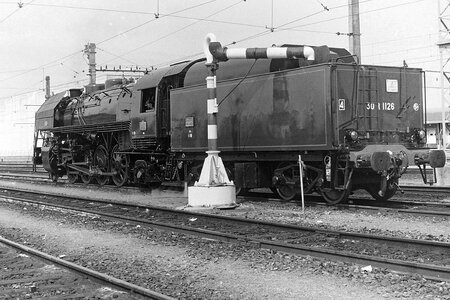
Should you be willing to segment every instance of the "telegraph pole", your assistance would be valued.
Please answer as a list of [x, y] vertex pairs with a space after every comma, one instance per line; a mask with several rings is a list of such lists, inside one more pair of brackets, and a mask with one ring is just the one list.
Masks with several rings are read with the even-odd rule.
[[46, 76], [45, 79], [45, 98], [47, 101], [50, 97], [51, 92], [50, 89], [50, 76]]
[[348, 17], [349, 25], [349, 47], [350, 53], [357, 56], [359, 63], [361, 63], [361, 48], [360, 35], [361, 37], [360, 29], [359, 6], [359, 0], [349, 0], [349, 19]]
[[86, 54], [88, 58], [89, 66], [89, 71], [88, 76], [90, 77], [90, 81], [89, 84], [91, 85], [95, 85], [96, 83], [96, 62], [95, 58], [96, 50], [96, 44], [94, 43], [87, 43], [89, 44], [85, 45], [84, 54]]

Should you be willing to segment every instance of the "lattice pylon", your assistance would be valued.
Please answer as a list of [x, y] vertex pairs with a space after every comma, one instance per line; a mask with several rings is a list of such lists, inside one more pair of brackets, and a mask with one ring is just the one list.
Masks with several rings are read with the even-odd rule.
[[450, 85], [450, 0], [438, 0], [438, 5], [439, 15], [438, 19], [439, 27], [439, 32], [437, 44], [439, 48], [440, 58], [440, 66], [441, 98], [442, 120], [441, 126], [442, 130], [442, 137], [440, 146], [444, 149], [446, 149], [448, 144], [447, 131], [447, 126], [449, 115], [448, 116], [449, 100], [446, 91]]
[[[448, 144], [447, 125], [449, 118], [448, 112], [449, 106], [449, 97], [448, 92], [450, 85], [450, 0], [438, 0], [438, 29], [439, 27], [437, 47], [439, 47], [440, 59], [440, 73], [441, 107], [442, 112], [441, 131], [441, 143], [438, 145], [440, 149], [446, 149]], [[437, 185], [446, 185], [446, 167], [436, 169], [436, 173]]]

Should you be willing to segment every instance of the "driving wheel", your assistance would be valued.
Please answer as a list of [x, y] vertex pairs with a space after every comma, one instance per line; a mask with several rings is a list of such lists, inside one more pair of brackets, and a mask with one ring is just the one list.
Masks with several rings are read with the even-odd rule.
[[76, 183], [79, 179], [79, 177], [77, 173], [72, 171], [69, 171], [67, 175], [69, 183], [72, 184]]
[[[109, 161], [107, 149], [102, 145], [99, 145], [96, 149], [94, 153], [93, 162], [94, 166], [98, 168], [101, 172], [108, 172]], [[96, 180], [99, 185], [104, 185], [109, 182], [109, 176], [103, 175], [99, 175], [95, 176]]]
[[129, 163], [128, 158], [126, 154], [123, 154], [117, 153], [119, 150], [119, 145], [115, 145], [111, 153], [111, 171], [115, 174], [113, 175], [112, 176], [112, 180], [116, 186], [123, 186], [128, 180], [128, 170]]

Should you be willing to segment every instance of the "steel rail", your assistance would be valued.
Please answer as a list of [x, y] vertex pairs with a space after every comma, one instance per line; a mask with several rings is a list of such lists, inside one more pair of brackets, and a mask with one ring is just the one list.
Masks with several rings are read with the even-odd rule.
[[107, 283], [116, 287], [122, 290], [126, 290], [139, 295], [148, 297], [152, 299], [165, 300], [173, 300], [176, 299], [168, 296], [136, 285], [114, 277], [84, 267], [65, 260], [61, 259], [40, 251], [24, 245], [12, 241], [0, 236], [0, 242], [6, 245], [13, 247], [17, 249], [33, 256], [38, 257], [52, 263], [63, 267], [76, 272], [80, 274], [88, 276]]
[[[435, 192], [442, 193], [450, 193], [450, 186], [431, 186], [427, 185], [421, 186], [415, 186], [408, 184], [403, 185], [399, 185], [401, 189], [408, 192], [422, 192], [420, 193], [426, 192], [437, 193]], [[5, 176], [15, 178], [28, 178], [24, 175], [29, 173], [32, 177], [37, 178], [45, 178], [41, 176], [49, 174], [43, 169], [36, 172], [21, 170], [16, 171], [17, 175], [10, 171], [14, 168], [3, 168], [10, 164], [4, 165], [0, 165], [0, 177]], [[58, 180], [64, 182], [68, 181], [66, 179], [59, 178]]]
[[[307, 206], [313, 206], [334, 207], [342, 209], [356, 209], [373, 210], [385, 212], [393, 212], [413, 214], [427, 216], [437, 216], [450, 217], [450, 203], [428, 202], [406, 201], [388, 201], [385, 205], [400, 205], [423, 206], [434, 206], [443, 207], [449, 209], [449, 211], [433, 210], [413, 209], [403, 208], [384, 206], [376, 206], [383, 204], [374, 200], [369, 200], [373, 202], [372, 205], [357, 204], [353, 203], [344, 203], [338, 204], [331, 206], [323, 201], [323, 200], [320, 196], [312, 195], [308, 195], [308, 199], [313, 201], [308, 201]], [[241, 196], [238, 198], [242, 201], [243, 200], [256, 201], [261, 199], [261, 196]], [[368, 199], [365, 198], [350, 198], [349, 201], [355, 202], [364, 201]], [[263, 198], [263, 199], [268, 200], [279, 201], [279, 199], [273, 197]], [[316, 197], [318, 200], [316, 201]]]
[[[383, 258], [360, 254], [354, 254], [349, 252], [305, 246], [288, 244], [246, 237], [244, 238], [238, 235], [197, 228], [188, 227], [183, 225], [175, 225], [141, 219], [70, 206], [26, 199], [21, 199], [9, 196], [7, 197], [13, 200], [27, 202], [40, 205], [51, 206], [64, 209], [99, 215], [105, 217], [117, 220], [126, 221], [135, 224], [150, 226], [155, 228], [172, 231], [229, 242], [238, 243], [246, 243], [260, 248], [276, 250], [288, 253], [306, 255], [347, 262], [365, 264], [370, 264], [379, 267], [387, 268], [395, 271], [418, 274], [432, 279], [441, 280], [450, 280], [450, 267], [410, 262], [395, 259]], [[394, 243], [405, 247], [413, 245], [415, 247], [419, 245], [429, 250], [429, 247], [433, 247], [445, 253], [450, 253], [450, 243], [437, 242], [424, 240], [406, 239], [393, 237], [377, 236], [359, 233], [352, 233], [341, 231], [305, 227], [283, 224], [279, 224], [263, 221], [252, 220], [194, 212], [183, 212], [165, 208], [161, 208], [143, 205], [125, 204], [110, 201], [91, 199], [84, 199], [76, 197], [69, 197], [58, 195], [51, 195], [56, 197], [87, 201], [96, 201], [102, 203], [113, 203], [135, 208], [146, 208], [180, 214], [210, 218], [227, 220], [249, 224], [253, 224], [266, 225], [284, 229], [299, 230], [336, 235], [342, 238], [346, 238], [374, 240], [380, 242]], [[46, 196], [51, 196], [47, 192]]]
[[[334, 207], [351, 210], [352, 209], [372, 210], [373, 211], [401, 213], [425, 216], [433, 216], [450, 217], [450, 211], [410, 209], [393, 207], [375, 206], [380, 203], [373, 200], [373, 205], [351, 204], [347, 204], [345, 203], [334, 205]], [[394, 201], [388, 201], [387, 204], [392, 205], [398, 205], [441, 206], [450, 208], [450, 203], [427, 202], [407, 201]], [[27, 178], [27, 181], [31, 182], [35, 182], [43, 180], [46, 184], [55, 184], [49, 179], [45, 179], [41, 176], [35, 174], [34, 178]], [[261, 199], [261, 196], [238, 196], [241, 202], [247, 200], [253, 201]], [[330, 206], [327, 204], [322, 202], [321, 200], [312, 202], [310, 201], [306, 204], [309, 206]], [[119, 187], [113, 186], [103, 186], [99, 187], [96, 185], [91, 185], [94, 187], [116, 191]], [[12, 176], [0, 173], [0, 178], [5, 176], [9, 179], [18, 177], [23, 178], [20, 175]], [[351, 198], [348, 200], [354, 202], [368, 200], [365, 198]], [[271, 196], [267, 197], [266, 198], [263, 192], [263, 199], [268, 200], [278, 201], [280, 200]], [[138, 188], [132, 187], [120, 187], [120, 190], [138, 190]], [[308, 199], [314, 199], [321, 196], [308, 195]], [[60, 179], [62, 184], [66, 184], [68, 180]], [[74, 184], [73, 186], [78, 186], [78, 184]]]
[[[429, 192], [433, 193], [437, 192], [442, 193], [450, 193], [450, 186], [419, 186], [405, 185], [401, 185], [400, 188], [405, 191], [410, 192]], [[49, 174], [44, 171], [33, 172], [21, 171], [17, 171], [17, 173], [10, 172], [9, 173], [10, 169], [3, 171], [0, 165], [0, 177], [5, 176], [15, 178], [29, 178], [24, 175], [29, 173], [33, 178], [47, 178], [43, 176]], [[57, 179], [62, 182], [67, 182], [67, 180], [62, 178]], [[173, 184], [167, 183], [171, 186]], [[179, 186], [184, 186], [180, 184]], [[112, 187], [115, 188], [115, 186]]]
[[[368, 199], [374, 203], [367, 205], [352, 203], [348, 204], [344, 203], [335, 205], [334, 207], [373, 210], [379, 204], [383, 204], [382, 202], [376, 201], [371, 198], [362, 197], [364, 198], [350, 198], [349, 202], [357, 202], [362, 201], [367, 202]], [[35, 182], [43, 182], [47, 184], [56, 184], [42, 174], [32, 174], [31, 178], [20, 174], [0, 173], [0, 178], [11, 179], [23, 178], [24, 181]], [[385, 206], [379, 208], [379, 210], [391, 210], [395, 212], [407, 213], [423, 215], [433, 215], [450, 216], [450, 212], [446, 212], [429, 210], [410, 210], [401, 208], [389, 207], [383, 207]], [[418, 201], [404, 201], [392, 200], [385, 203], [388, 205], [404, 205], [427, 206], [439, 206], [450, 207], [450, 203]], [[250, 192], [251, 195], [238, 196], [242, 203], [243, 200], [257, 201], [262, 199], [266, 200], [279, 202], [281, 200], [271, 194], [267, 193]], [[131, 186], [116, 187], [118, 186], [100, 186], [93, 184], [89, 187], [95, 188], [95, 187], [114, 191], [121, 190], [141, 190], [143, 189]], [[323, 200], [319, 195], [307, 195], [309, 200], [313, 199], [313, 202], [309, 201], [307, 204], [311, 206], [330, 206], [326, 203], [322, 204]], [[176, 184], [163, 184], [163, 186], [170, 188], [183, 188], [183, 186]], [[58, 184], [67, 184], [67, 179], [61, 179], [60, 177]], [[85, 186], [85, 184], [79, 184], [72, 184], [69, 186]], [[417, 191], [423, 192], [424, 190], [417, 186]], [[320, 201], [314, 201], [315, 198], [320, 198]], [[450, 188], [449, 186], [448, 192], [450, 192]]]
[[400, 188], [405, 191], [412, 192], [422, 192], [427, 191], [429, 192], [450, 193], [450, 186], [420, 186], [404, 185], [400, 185]]
[[420, 210], [406, 209], [397, 208], [385, 207], [380, 207], [370, 206], [351, 204], [340, 204], [335, 207], [349, 209], [358, 209], [373, 210], [391, 212], [405, 213], [412, 214], [428, 216], [437, 216], [450, 217], [450, 211], [447, 212], [443, 211]]
[[[401, 238], [368, 234], [328, 229], [286, 224], [276, 223], [267, 221], [227, 216], [204, 213], [192, 211], [180, 210], [162, 207], [132, 203], [126, 203], [118, 201], [105, 199], [99, 199], [64, 195], [45, 192], [30, 191], [25, 189], [11, 188], [1, 188], [3, 189], [23, 193], [27, 193], [35, 195], [42, 195], [60, 198], [68, 200], [86, 201], [124, 206], [124, 207], [146, 209], [188, 216], [209, 218], [242, 223], [244, 225], [252, 224], [253, 225], [262, 225], [284, 230], [303, 231], [317, 233], [322, 233], [349, 239], [353, 238], [378, 241], [383, 240], [392, 243], [396, 243], [403, 246], [407, 244], [422, 245], [425, 247], [431, 247], [441, 248], [450, 251], [450, 243], [426, 240], [410, 239]], [[44, 205], [49, 205], [65, 209], [80, 210], [84, 208], [75, 208], [71, 206], [35, 200], [25, 199], [0, 194], [0, 198], [8, 198], [14, 200]], [[92, 213], [87, 208], [85, 213]], [[110, 216], [115, 217], [115, 215]]]

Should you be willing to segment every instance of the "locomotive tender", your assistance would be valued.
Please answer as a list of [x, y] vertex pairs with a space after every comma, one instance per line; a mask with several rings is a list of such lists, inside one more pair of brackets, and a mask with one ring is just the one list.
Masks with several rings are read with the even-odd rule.
[[[416, 165], [425, 171], [427, 163], [433, 168], [444, 167], [446, 159], [444, 151], [426, 148], [426, 134], [424, 130], [424, 88], [423, 71], [415, 68], [360, 65], [344, 48], [307, 47], [314, 52], [313, 60], [300, 56], [290, 59], [227, 60], [225, 56], [227, 49], [217, 45], [211, 52], [221, 61], [217, 70], [218, 136], [217, 142], [220, 155], [237, 191], [241, 193], [254, 188], [269, 188], [283, 200], [292, 200], [299, 192], [302, 179], [305, 193], [319, 192], [331, 205], [345, 200], [353, 190], [364, 189], [377, 200], [387, 200], [397, 192], [399, 179], [409, 166]], [[36, 129], [45, 139], [41, 152], [44, 167], [54, 180], [66, 174], [72, 183], [79, 181], [90, 183], [93, 179], [101, 186], [111, 181], [119, 187], [129, 182], [137, 184], [160, 184], [164, 182], [192, 182], [198, 179], [208, 145], [207, 135], [207, 103], [208, 95], [205, 79], [208, 74], [204, 59], [179, 63], [152, 71], [136, 81], [123, 79], [107, 80], [105, 84], [88, 85], [84, 89], [73, 89], [55, 95], [48, 99], [36, 113]], [[299, 154], [302, 159], [303, 177], [299, 178]], [[303, 51], [305, 46], [286, 45]], [[421, 172], [426, 183], [427, 174]]]

